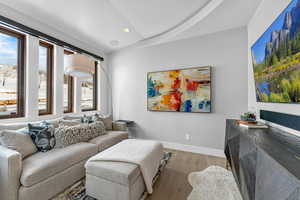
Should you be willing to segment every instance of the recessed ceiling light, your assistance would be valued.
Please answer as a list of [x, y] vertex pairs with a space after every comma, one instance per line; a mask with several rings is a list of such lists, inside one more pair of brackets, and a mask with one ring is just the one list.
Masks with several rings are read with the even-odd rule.
[[123, 28], [123, 32], [128, 33], [130, 32], [130, 29], [128, 28]]

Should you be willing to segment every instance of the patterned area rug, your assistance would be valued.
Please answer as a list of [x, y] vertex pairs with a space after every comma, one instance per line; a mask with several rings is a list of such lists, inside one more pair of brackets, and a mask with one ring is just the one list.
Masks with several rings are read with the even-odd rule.
[[[55, 197], [50, 200], [98, 200], [96, 199], [91, 197], [87, 195], [86, 196], [85, 187], [85, 179], [83, 179], [81, 180], [70, 187]], [[153, 184], [155, 183], [157, 179], [160, 175], [163, 170], [170, 159], [172, 155], [172, 153], [170, 152], [165, 152], [158, 171], [155, 177], [154, 176]], [[145, 199], [147, 196], [147, 192], [145, 192], [143, 196], [142, 195], [141, 200]]]
[[193, 188], [193, 190], [189, 196], [187, 200], [221, 200], [219, 199], [226, 200], [242, 200], [239, 190], [236, 184], [233, 176], [231, 172], [221, 167], [217, 166], [211, 166], [206, 169], [200, 172], [193, 172], [189, 174], [188, 179]]

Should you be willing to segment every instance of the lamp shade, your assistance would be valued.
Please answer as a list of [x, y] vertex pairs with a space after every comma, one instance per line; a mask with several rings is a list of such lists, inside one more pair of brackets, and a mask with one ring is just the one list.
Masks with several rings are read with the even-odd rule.
[[87, 56], [79, 54], [69, 54], [71, 55], [66, 55], [64, 61], [65, 69], [65, 73], [66, 73], [72, 76], [81, 77], [88, 77], [92, 76], [95, 72], [95, 60]]

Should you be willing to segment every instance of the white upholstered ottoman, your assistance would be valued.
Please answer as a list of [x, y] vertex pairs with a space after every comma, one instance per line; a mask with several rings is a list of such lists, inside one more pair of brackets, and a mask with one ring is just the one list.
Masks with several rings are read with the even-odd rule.
[[152, 178], [150, 187], [149, 179], [154, 177], [158, 169], [161, 160], [163, 156], [163, 148], [161, 144], [157, 142], [151, 141], [132, 139], [128, 140], [125, 140], [106, 150], [94, 156], [88, 160], [85, 166], [86, 170], [86, 194], [99, 200], [140, 200], [146, 190], [147, 192], [152, 194]]

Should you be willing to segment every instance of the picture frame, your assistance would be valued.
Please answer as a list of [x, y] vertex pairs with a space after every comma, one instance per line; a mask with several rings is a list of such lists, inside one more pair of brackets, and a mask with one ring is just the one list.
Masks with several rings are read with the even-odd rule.
[[211, 113], [211, 70], [212, 66], [202, 66], [198, 67], [193, 67], [177, 69], [166, 70], [151, 72], [147, 72], [147, 111], [168, 112], [174, 112], [197, 113]]

